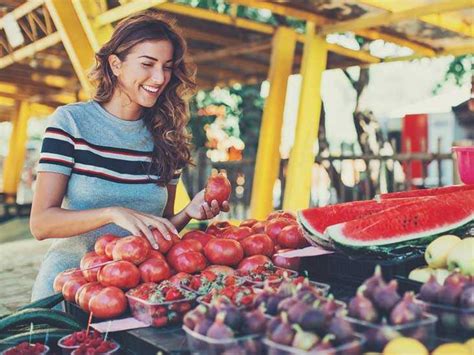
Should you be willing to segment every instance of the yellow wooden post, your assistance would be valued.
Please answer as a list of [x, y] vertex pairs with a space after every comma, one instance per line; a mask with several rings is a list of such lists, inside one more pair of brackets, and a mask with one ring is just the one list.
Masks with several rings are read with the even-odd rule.
[[8, 154], [5, 162], [3, 176], [3, 192], [9, 195], [15, 195], [17, 191], [19, 181], [20, 181], [21, 172], [24, 164], [27, 139], [27, 130], [28, 120], [30, 116], [29, 102], [23, 101], [18, 103], [15, 117], [12, 120], [13, 127], [10, 138]]
[[175, 208], [174, 206], [175, 211], [180, 211], [185, 208], [188, 203], [189, 205], [190, 199], [189, 195], [187, 192], [182, 180], [180, 179], [177, 185], [176, 191], [175, 202]]
[[315, 27], [313, 23], [308, 23], [302, 63], [301, 69], [302, 79], [299, 108], [294, 143], [290, 155], [287, 173], [283, 207], [286, 210], [290, 210], [294, 211], [308, 207], [309, 203], [311, 184], [312, 168], [314, 161], [314, 145], [318, 136], [318, 132], [321, 108], [322, 104], [321, 100], [320, 91], [322, 74], [326, 67], [327, 57], [327, 45], [324, 38], [315, 34]]
[[263, 219], [272, 209], [273, 186], [278, 176], [280, 160], [279, 146], [280, 146], [284, 107], [288, 78], [292, 71], [296, 41], [297, 37], [295, 32], [291, 29], [286, 27], [279, 27], [276, 32], [273, 38], [273, 48], [271, 58], [269, 74], [270, 89], [269, 94], [266, 100], [262, 119], [252, 192], [251, 201], [251, 217], [259, 219]]

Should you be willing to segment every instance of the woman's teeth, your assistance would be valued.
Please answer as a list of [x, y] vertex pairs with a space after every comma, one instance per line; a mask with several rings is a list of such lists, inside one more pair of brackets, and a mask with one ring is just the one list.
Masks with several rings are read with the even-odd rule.
[[159, 88], [154, 87], [150, 86], [142, 85], [143, 88], [147, 91], [153, 93], [157, 93], [159, 89]]

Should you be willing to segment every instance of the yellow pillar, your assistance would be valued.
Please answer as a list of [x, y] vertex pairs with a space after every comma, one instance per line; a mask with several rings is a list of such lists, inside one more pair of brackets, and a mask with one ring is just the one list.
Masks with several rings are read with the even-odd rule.
[[189, 205], [190, 199], [190, 198], [188, 194], [184, 185], [183, 181], [180, 179], [177, 185], [176, 192], [175, 201], [175, 205], [174, 210], [176, 211], [180, 211], [185, 208], [188, 203]]
[[262, 119], [252, 192], [251, 201], [251, 218], [264, 219], [272, 209], [273, 186], [278, 176], [280, 161], [280, 154], [279, 149], [281, 138], [281, 133], [288, 78], [292, 71], [296, 41], [297, 37], [295, 31], [286, 27], [279, 27], [276, 32], [273, 38], [273, 46], [270, 65], [269, 75], [270, 89], [269, 94], [266, 100]]
[[321, 106], [322, 104], [320, 92], [322, 73], [326, 69], [327, 55], [327, 44], [324, 38], [315, 34], [315, 27], [313, 23], [308, 23], [301, 69], [302, 80], [297, 122], [294, 143], [290, 155], [286, 179], [286, 185], [284, 196], [283, 209], [294, 211], [307, 208], [309, 204], [311, 186], [312, 168], [314, 161], [314, 145], [318, 136]]
[[89, 93], [91, 92], [91, 85], [87, 78], [87, 72], [94, 63], [94, 48], [90, 41], [71, 0], [46, 0], [46, 4], [56, 27], [60, 34], [62, 42], [67, 52], [77, 76], [84, 90]]
[[3, 180], [3, 192], [10, 195], [15, 195], [17, 191], [19, 181], [20, 181], [21, 172], [24, 164], [27, 139], [27, 130], [28, 120], [30, 116], [30, 110], [29, 103], [25, 101], [21, 101], [17, 106], [16, 114], [12, 121], [13, 127], [10, 138], [8, 154], [4, 165]]

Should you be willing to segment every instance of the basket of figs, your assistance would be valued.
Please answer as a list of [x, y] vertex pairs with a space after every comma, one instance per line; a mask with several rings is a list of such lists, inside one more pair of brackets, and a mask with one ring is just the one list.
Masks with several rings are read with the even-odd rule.
[[423, 304], [416, 299], [414, 292], [406, 292], [402, 297], [398, 292], [398, 283], [396, 279], [386, 283], [382, 277], [381, 270], [378, 266], [373, 276], [367, 279], [359, 288], [355, 297], [351, 299], [348, 305], [348, 315], [344, 318], [349, 321], [355, 330], [366, 336], [366, 350], [381, 352], [387, 343], [391, 340], [401, 336], [414, 338], [429, 346], [434, 340], [435, 325], [437, 317], [425, 311]]
[[474, 277], [464, 275], [458, 272], [455, 272], [446, 278], [443, 284], [438, 283], [437, 279], [432, 275], [428, 281], [423, 284], [417, 297], [424, 304], [426, 311], [438, 316], [438, 321], [436, 327], [437, 336], [457, 340], [464, 341], [472, 337], [474, 333]]
[[268, 319], [264, 314], [261, 308], [250, 311], [236, 307], [227, 297], [222, 297], [213, 300], [208, 308], [202, 304], [186, 314], [183, 320], [183, 328], [186, 333], [188, 345], [191, 353], [216, 355], [225, 354], [245, 354], [254, 355], [263, 353], [263, 346], [261, 342], [261, 337], [265, 332]]

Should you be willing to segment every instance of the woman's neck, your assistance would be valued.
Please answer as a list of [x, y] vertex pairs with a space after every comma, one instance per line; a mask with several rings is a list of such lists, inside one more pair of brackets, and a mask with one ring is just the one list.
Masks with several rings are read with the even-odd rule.
[[116, 91], [113, 95], [110, 101], [101, 104], [104, 109], [113, 115], [121, 119], [129, 121], [134, 121], [140, 119], [142, 112], [142, 107], [134, 102], [128, 97], [124, 94]]

